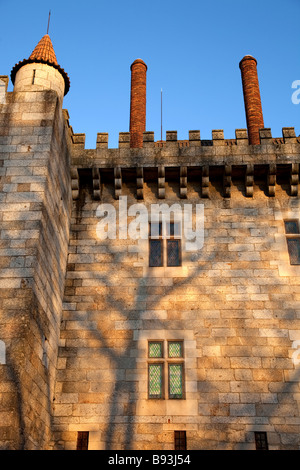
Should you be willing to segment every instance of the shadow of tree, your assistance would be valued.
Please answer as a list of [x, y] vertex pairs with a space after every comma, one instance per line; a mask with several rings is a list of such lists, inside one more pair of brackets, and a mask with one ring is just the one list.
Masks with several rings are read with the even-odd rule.
[[[105, 296], [98, 299], [100, 327], [89, 331], [105, 351], [111, 361], [114, 378], [111, 394], [107, 398], [108, 402], [107, 424], [103, 439], [106, 450], [126, 449], [130, 450], [137, 445], [135, 440], [136, 412], [136, 405], [139, 395], [136, 380], [126, 378], [126, 369], [129, 357], [131, 370], [136, 370], [137, 362], [132, 352], [137, 346], [132, 334], [132, 322], [136, 321], [135, 328], [163, 330], [184, 329], [188, 323], [194, 331], [197, 340], [200, 358], [208, 336], [214, 331], [213, 344], [220, 347], [221, 352], [229, 339], [231, 345], [243, 344], [252, 351], [254, 336], [260, 337], [261, 328], [288, 328], [293, 320], [297, 321], [296, 311], [285, 326], [283, 318], [255, 318], [248, 313], [250, 309], [263, 310], [266, 302], [251, 296], [251, 290], [237, 288], [250, 286], [256, 270], [263, 269], [260, 261], [241, 261], [236, 270], [231, 270], [231, 263], [239, 261], [236, 252], [228, 251], [228, 246], [231, 242], [216, 234], [214, 239], [210, 241], [210, 252], [205, 247], [196, 261], [196, 267], [190, 270], [189, 275], [183, 278], [173, 278], [172, 282], [164, 287], [164, 293], [148, 300], [145, 286], [151, 287], [151, 277], [142, 277], [140, 268], [132, 266], [132, 260], [128, 261], [128, 254], [126, 243], [114, 253], [114, 246], [106, 242], [106, 251], [115, 257], [116, 263], [110, 263], [112, 270], [99, 273], [93, 270], [92, 279], [99, 280], [99, 285], [112, 287], [105, 292]], [[240, 411], [233, 411], [237, 402], [231, 402], [228, 394], [227, 402], [221, 403], [218, 398], [222, 388], [218, 388], [220, 383], [207, 378], [205, 370], [203, 377], [198, 378], [198, 385], [206, 383], [206, 398], [209, 410], [206, 416], [211, 422], [203, 425], [199, 419], [199, 437], [197, 445], [202, 448], [244, 448], [244, 442], [226, 440], [232, 431], [247, 419], [247, 435], [252, 424], [252, 431], [264, 425], [273, 426], [271, 418], [282, 417], [283, 422], [273, 427], [280, 435], [288, 422], [288, 418], [283, 416], [285, 408], [280, 409], [288, 399], [292, 407], [295, 419], [299, 416], [297, 401], [294, 394], [299, 387], [297, 381], [300, 372], [296, 369], [293, 381], [286, 381], [282, 365], [282, 381], [277, 381], [275, 386], [278, 403], [270, 404], [267, 395], [272, 393], [270, 388], [264, 392], [266, 403], [262, 403], [261, 383], [257, 382], [257, 392], [249, 391], [251, 407], [251, 412], [247, 411], [247, 403], [239, 401]], [[204, 287], [194, 306], [187, 304], [185, 309], [197, 311], [197, 319], [180, 316], [177, 320], [155, 318], [151, 321], [143, 317], [147, 307], [147, 302], [151, 303], [151, 310], [155, 310], [163, 299], [176, 294], [177, 289], [183, 289], [193, 286]], [[110, 315], [110, 311], [116, 311], [125, 323], [124, 331], [129, 335], [122, 338], [122, 348], [113, 348], [109, 339], [109, 334], [101, 329], [101, 315]], [[90, 188], [83, 188], [80, 205], [75, 210], [77, 225], [84, 221], [84, 212], [90, 213], [98, 205], [92, 200]], [[128, 278], [135, 287], [135, 298], [129, 304], [122, 292]], [[222, 357], [209, 357], [212, 369], [221, 371], [225, 364]], [[218, 211], [211, 209], [209, 226], [217, 228], [222, 223], [218, 216]], [[252, 219], [246, 211], [245, 218], [232, 220], [248, 221], [257, 227], [257, 215], [254, 210]], [[266, 249], [271, 250], [274, 243], [273, 234], [269, 234], [268, 239], [264, 239]], [[219, 431], [220, 440], [205, 437], [206, 431]], [[243, 208], [252, 205], [255, 209], [255, 202], [244, 199], [245, 206], [241, 206], [237, 213], [243, 215]], [[76, 295], [65, 295], [65, 302], [77, 302]], [[174, 297], [173, 304], [170, 310], [182, 309], [184, 302], [178, 305]], [[255, 385], [252, 373], [244, 381], [244, 386], [249, 380], [249, 387]], [[227, 355], [227, 366], [232, 367], [231, 360], [235, 358], [237, 353]], [[274, 286], [279, 280], [279, 274], [271, 271], [269, 275], [274, 277]], [[223, 213], [223, 222], [227, 216], [225, 226], [229, 226], [231, 218]], [[288, 338], [283, 344], [286, 353], [290, 347]], [[230, 386], [234, 381], [238, 385], [239, 380], [235, 371]], [[234, 393], [227, 381], [227, 394]], [[255, 343], [259, 349], [268, 340]], [[163, 448], [163, 444], [156, 441], [156, 449]], [[293, 436], [291, 448], [298, 447]], [[202, 279], [209, 279], [208, 284], [202, 285]], [[202, 302], [206, 305], [205, 309], [198, 309]], [[145, 298], [145, 307], [141, 306], [140, 301]], [[205, 333], [199, 332], [199, 324], [202, 329], [206, 329]], [[290, 447], [279, 442], [277, 446]], [[227, 262], [228, 271], [222, 270]], [[250, 440], [254, 449], [254, 438]], [[122, 276], [118, 277], [122, 266]], [[228, 233], [229, 238], [236, 235]], [[210, 308], [215, 314], [209, 314]], [[261, 359], [259, 355], [256, 351], [256, 357]], [[233, 292], [233, 298], [228, 297]], [[278, 303], [278, 309], [283, 304]], [[130, 254], [131, 259], [136, 255]], [[124, 405], [124, 396], [127, 401]], [[289, 298], [288, 292], [285, 298]], [[299, 425], [295, 426], [299, 430]]]

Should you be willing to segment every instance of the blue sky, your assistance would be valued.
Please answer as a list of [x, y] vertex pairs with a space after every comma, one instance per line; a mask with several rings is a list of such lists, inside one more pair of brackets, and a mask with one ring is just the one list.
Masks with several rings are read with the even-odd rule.
[[235, 138], [235, 129], [246, 126], [239, 62], [247, 53], [257, 58], [265, 127], [271, 128], [273, 137], [282, 136], [282, 127], [295, 127], [296, 135], [300, 134], [300, 105], [292, 104], [292, 83], [300, 78], [300, 37], [299, 32], [300, 0], [217, 0], [211, 1], [145, 0], [110, 0], [105, 2], [88, 0], [82, 2], [49, 0], [45, 2], [33, 0], [11, 2], [0, 0], [0, 75], [9, 75], [14, 64], [28, 57], [47, 29], [48, 14], [51, 9], [50, 34], [59, 64], [67, 71], [71, 81], [71, 88], [62, 106], [69, 111], [71, 124], [75, 133], [86, 133], [86, 148], [95, 148], [97, 132], [109, 132], [109, 147], [118, 147], [118, 132], [127, 132], [129, 128], [130, 82], [130, 64], [140, 57], [147, 63], [147, 131], [155, 131], [155, 140], [160, 140], [160, 97], [163, 88], [163, 134], [167, 130], [177, 130], [179, 139], [187, 139], [189, 130], [200, 130], [202, 139], [210, 139], [212, 129], [224, 129], [225, 138]]

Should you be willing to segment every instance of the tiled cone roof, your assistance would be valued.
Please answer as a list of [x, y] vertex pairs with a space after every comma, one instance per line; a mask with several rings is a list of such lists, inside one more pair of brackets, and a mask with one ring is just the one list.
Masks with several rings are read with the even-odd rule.
[[40, 41], [37, 45], [32, 53], [29, 58], [31, 60], [37, 60], [37, 61], [41, 60], [46, 62], [50, 64], [58, 65], [58, 64], [52, 43], [49, 35], [47, 33]]
[[25, 59], [14, 66], [11, 72], [11, 78], [13, 85], [14, 83], [16, 74], [19, 69], [23, 66], [30, 63], [43, 63], [52, 66], [58, 70], [62, 75], [64, 79], [65, 83], [65, 96], [68, 92], [70, 87], [70, 80], [66, 72], [59, 66], [50, 37], [47, 33], [39, 42], [28, 59]]

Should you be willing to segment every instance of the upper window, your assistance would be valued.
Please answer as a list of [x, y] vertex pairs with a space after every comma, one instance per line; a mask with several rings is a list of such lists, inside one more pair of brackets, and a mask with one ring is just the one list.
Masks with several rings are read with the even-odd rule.
[[159, 222], [149, 224], [149, 267], [161, 267], [166, 266], [170, 267], [181, 266], [181, 241], [180, 224], [175, 222], [165, 223]]
[[290, 260], [290, 265], [300, 265], [300, 239], [299, 220], [293, 219], [295, 220], [284, 220], [287, 243]]

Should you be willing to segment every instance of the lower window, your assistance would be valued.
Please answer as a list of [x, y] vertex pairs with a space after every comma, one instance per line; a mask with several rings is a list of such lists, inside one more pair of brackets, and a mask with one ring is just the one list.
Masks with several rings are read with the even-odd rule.
[[255, 432], [255, 440], [256, 450], [268, 450], [267, 433], [265, 432]]
[[149, 341], [148, 346], [148, 397], [151, 398], [162, 399], [166, 397], [170, 399], [184, 399], [184, 372], [183, 349], [183, 341]]
[[186, 431], [174, 431], [174, 450], [187, 450], [186, 441]]
[[88, 450], [89, 432], [85, 431], [80, 431], [82, 432], [78, 432], [77, 437], [77, 441], [76, 450]]

